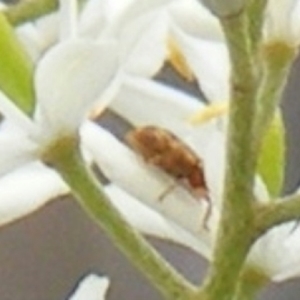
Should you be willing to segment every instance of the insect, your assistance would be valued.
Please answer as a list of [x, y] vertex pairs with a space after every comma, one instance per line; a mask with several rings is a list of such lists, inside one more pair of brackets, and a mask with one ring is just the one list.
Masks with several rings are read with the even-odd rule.
[[[205, 180], [202, 160], [183, 142], [171, 132], [162, 128], [154, 126], [144, 126], [132, 130], [126, 135], [126, 139], [130, 146], [145, 159], [145, 161], [158, 167], [174, 178], [178, 182], [179, 181], [183, 182], [196, 199], [201, 197], [207, 201], [209, 205], [203, 221], [205, 227], [207, 227], [207, 222], [211, 213], [211, 202], [208, 195], [208, 189]], [[176, 187], [176, 183], [167, 189], [160, 197], [160, 201], [173, 189]]]

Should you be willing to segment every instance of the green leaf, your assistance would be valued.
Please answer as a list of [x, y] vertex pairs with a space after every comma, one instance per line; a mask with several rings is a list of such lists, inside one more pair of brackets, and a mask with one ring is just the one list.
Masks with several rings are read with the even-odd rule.
[[57, 10], [59, 4], [59, 0], [23, 0], [18, 2], [15, 4], [10, 6], [3, 12], [7, 18], [10, 23], [14, 25], [19, 25], [26, 22], [31, 21], [46, 14], [50, 13]]
[[284, 178], [285, 156], [285, 133], [284, 126], [280, 112], [277, 112], [275, 115], [271, 124], [265, 135], [263, 142], [258, 164], [258, 172], [261, 176], [265, 183], [271, 196], [276, 197], [280, 194], [282, 187]]
[[0, 13], [0, 89], [21, 109], [27, 114], [31, 114], [34, 108], [34, 99], [33, 76], [33, 65], [30, 59], [27, 55], [19, 41], [15, 35], [13, 29], [8, 22], [4, 15]]

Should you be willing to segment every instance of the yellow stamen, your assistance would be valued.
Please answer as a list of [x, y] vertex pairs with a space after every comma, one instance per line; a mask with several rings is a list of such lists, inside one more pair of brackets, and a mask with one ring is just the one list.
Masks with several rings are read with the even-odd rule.
[[229, 102], [227, 101], [222, 101], [222, 102], [209, 105], [205, 108], [202, 108], [194, 114], [192, 115], [188, 118], [188, 122], [192, 124], [193, 125], [195, 125], [203, 123], [210, 121], [210, 120], [221, 116], [227, 113], [229, 109]]
[[185, 80], [189, 82], [194, 81], [195, 77], [191, 69], [188, 64], [188, 63], [179, 47], [176, 42], [172, 37], [168, 37], [167, 44], [169, 54], [168, 60], [173, 67]]

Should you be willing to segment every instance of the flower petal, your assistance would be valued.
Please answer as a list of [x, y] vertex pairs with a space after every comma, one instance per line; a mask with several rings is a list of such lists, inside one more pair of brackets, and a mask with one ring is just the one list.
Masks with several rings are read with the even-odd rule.
[[20, 131], [29, 133], [27, 134], [33, 133], [37, 130], [36, 129], [34, 122], [23, 112], [4, 94], [0, 91], [0, 111], [2, 115], [4, 115], [11, 125], [19, 126], [20, 130]]
[[298, 1], [297, 1], [294, 6], [291, 18], [291, 24], [292, 36], [297, 45], [298, 46], [299, 46], [300, 38], [300, 22], [299, 18], [300, 12], [300, 2]]
[[68, 188], [56, 173], [52, 170], [37, 162], [34, 162], [26, 165], [0, 179], [0, 225], [3, 225], [25, 216], [35, 211], [44, 205], [49, 201], [60, 195], [64, 194], [68, 192]]
[[226, 44], [221, 40], [213, 40], [196, 38], [189, 36], [185, 33], [177, 26], [173, 26], [172, 31], [172, 35], [174, 39], [178, 44], [184, 55], [189, 65], [192, 69], [197, 78], [199, 85], [209, 100], [213, 102], [225, 100], [229, 100], [230, 87], [229, 83], [230, 71], [230, 63]]
[[109, 42], [97, 43], [86, 41], [69, 41], [71, 42], [62, 43], [50, 50], [39, 63], [36, 75], [35, 82], [39, 107], [39, 113], [46, 132], [56, 132], [67, 131], [67, 132], [76, 130], [87, 109], [97, 98], [109, 84], [117, 69], [117, 60], [115, 43]]
[[106, 277], [102, 277], [96, 274], [90, 274], [83, 278], [82, 280], [79, 284], [74, 293], [69, 299], [70, 300], [104, 300], [109, 286], [109, 279]]
[[251, 251], [247, 262], [252, 266], [257, 268], [266, 274], [270, 278], [275, 281], [281, 281], [298, 276], [300, 273], [300, 261], [299, 257], [300, 245], [299, 241], [300, 235], [300, 228], [295, 229], [295, 222], [291, 222], [272, 229], [257, 241]]
[[73, 0], [60, 0], [59, 3], [60, 25], [60, 33], [59, 31], [60, 40], [63, 41], [67, 39], [76, 37], [77, 33], [77, 1]]
[[[128, 26], [136, 27], [136, 21], [143, 18], [149, 14], [149, 13], [158, 12], [165, 8], [170, 3], [175, 0], [147, 0], [139, 1], [131, 0], [127, 0], [121, 5], [118, 3], [114, 3], [120, 1], [109, 1], [111, 2], [108, 7], [108, 11], [110, 11], [110, 20], [114, 20], [111, 22], [111, 26], [107, 27], [105, 33], [107, 35], [113, 34], [120, 37], [124, 31], [128, 30]], [[120, 9], [115, 9], [116, 5]], [[138, 27], [136, 30], [139, 31]]]
[[29, 162], [35, 160], [35, 152], [37, 149], [37, 145], [29, 139], [27, 135], [17, 127], [5, 120], [4, 124], [1, 124], [0, 137], [0, 177], [18, 167], [20, 167], [24, 164]]
[[[103, 1], [95, 0], [90, 0], [85, 3], [82, 13], [80, 15], [79, 33], [86, 38], [86, 37], [95, 38], [99, 37], [106, 28], [106, 27], [115, 26], [112, 24], [119, 24], [118, 21], [120, 17], [127, 9], [135, 0], [126, 0], [122, 1], [114, 0], [101, 0]], [[123, 28], [123, 26], [120, 27], [116, 26], [119, 30]], [[127, 19], [128, 22], [132, 19]]]
[[25, 47], [31, 59], [35, 62], [39, 59], [43, 49], [42, 40], [41, 42], [40, 37], [35, 27], [32, 23], [27, 23], [23, 25], [16, 28], [16, 32], [18, 37], [21, 41]]
[[208, 126], [204, 125], [197, 129], [189, 123], [190, 116], [206, 106], [195, 98], [177, 90], [147, 79], [128, 77], [124, 81], [119, 93], [109, 106], [122, 117], [130, 121], [133, 125], [137, 126], [152, 125], [164, 128], [169, 130], [186, 143], [201, 157], [207, 143], [210, 139], [211, 134], [216, 128], [215, 122], [209, 123]]
[[188, 117], [204, 106], [201, 102], [197, 101], [197, 99], [175, 89], [163, 85], [152, 80], [132, 77], [127, 77], [124, 81], [119, 93], [110, 106], [115, 111], [121, 116], [125, 118], [135, 125], [138, 126], [149, 124], [153, 124], [174, 130], [184, 127], [186, 128], [191, 127], [188, 123]]
[[80, 35], [85, 37], [86, 38], [96, 38], [100, 33], [102, 31], [106, 21], [105, 8], [107, 4], [107, 1], [91, 0], [86, 2], [82, 11], [79, 17], [79, 26], [78, 30]]
[[[219, 209], [221, 206], [221, 202], [223, 197], [223, 193], [225, 165], [225, 137], [223, 133], [216, 130], [211, 131], [210, 139], [208, 140], [203, 152], [202, 157], [204, 165], [204, 169], [206, 177], [206, 180], [210, 194], [211, 198], [214, 199], [214, 204], [218, 205]], [[195, 128], [196, 134], [197, 136], [197, 130]]]
[[217, 19], [207, 8], [202, 5], [200, 1], [194, 0], [186, 0], [182, 1], [176, 1], [170, 5], [169, 10], [172, 16], [173, 21], [187, 34], [194, 37], [199, 38], [197, 39], [223, 40], [223, 35], [220, 24]]
[[37, 20], [33, 23], [26, 23], [20, 26], [16, 29], [17, 34], [23, 43], [33, 61], [37, 62], [38, 60], [45, 51], [57, 42], [58, 38], [58, 28], [59, 30], [58, 14], [54, 13], [42, 17]]
[[197, 238], [172, 221], [165, 218], [155, 211], [144, 205], [139, 201], [114, 184], [111, 184], [105, 187], [106, 192], [113, 203], [126, 219], [136, 228], [144, 234], [154, 236], [162, 239], [166, 239], [189, 248], [209, 259], [211, 256], [211, 248], [208, 240]]
[[[223, 197], [224, 184], [226, 159], [225, 153], [226, 147], [226, 138], [225, 134], [212, 126], [211, 126], [210, 131], [209, 138], [204, 139], [203, 134], [199, 137], [199, 133], [201, 133], [201, 128], [195, 128], [195, 133], [191, 138], [194, 142], [194, 148], [195, 150], [203, 160], [205, 176], [208, 188], [210, 195], [214, 202], [218, 207], [220, 211]], [[261, 178], [257, 175], [255, 178], [254, 193], [258, 201], [262, 203], [267, 203], [270, 199], [267, 189]], [[200, 142], [202, 142], [202, 147], [197, 145], [201, 145]], [[206, 142], [204, 147], [203, 142]]]
[[[278, 241], [279, 243], [283, 241], [283, 247], [282, 251], [286, 252], [280, 252], [281, 254], [284, 253], [285, 258], [284, 260], [284, 264], [281, 264], [279, 272], [273, 276], [273, 280], [278, 282], [281, 281], [293, 278], [300, 276], [300, 258], [299, 260], [300, 245], [299, 241], [300, 237], [300, 233], [298, 221], [292, 222], [290, 224], [289, 230], [283, 240], [281, 237], [281, 241]], [[280, 250], [278, 246], [276, 251]]]
[[175, 182], [172, 178], [157, 168], [151, 166], [142, 161], [132, 152], [118, 141], [111, 134], [100, 127], [90, 122], [86, 122], [82, 128], [81, 133], [84, 145], [90, 152], [100, 168], [108, 178], [133, 195], [145, 203], [182, 226], [192, 233], [197, 235], [201, 234], [206, 235], [212, 234], [212, 231], [207, 231], [204, 227], [204, 217], [207, 212], [207, 202], [199, 200], [179, 184], [164, 197], [163, 201], [158, 201], [162, 195]]
[[297, 5], [298, 0], [270, 0], [267, 5], [265, 23], [265, 35], [266, 41], [278, 40], [282, 40], [293, 44], [299, 42], [300, 35], [298, 32], [294, 37], [295, 32], [293, 32], [292, 23], [293, 20], [292, 15], [294, 9]]
[[[167, 10], [169, 4], [173, 0], [152, 0], [136, 1], [128, 0], [124, 4], [118, 12], [113, 10], [114, 20], [110, 19], [111, 21], [104, 31], [102, 36], [115, 36], [120, 42], [120, 57], [126, 71], [132, 73], [144, 76], [150, 76], [154, 75], [164, 63], [166, 52], [166, 37], [169, 24], [169, 18]], [[110, 5], [113, 7], [114, 3]]]
[[121, 36], [120, 43], [120, 53], [121, 59], [124, 64], [124, 69], [131, 74], [147, 77], [151, 77], [155, 75], [164, 64], [167, 54], [167, 48], [166, 44], [168, 32], [168, 23], [169, 15], [164, 11], [161, 12], [149, 14], [139, 19]]

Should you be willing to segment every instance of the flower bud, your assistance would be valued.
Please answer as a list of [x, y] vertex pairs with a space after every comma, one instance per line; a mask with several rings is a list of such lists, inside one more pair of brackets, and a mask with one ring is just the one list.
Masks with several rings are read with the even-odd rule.
[[245, 0], [197, 0], [204, 4], [214, 15], [215, 15], [221, 18], [228, 17], [238, 14], [245, 6], [247, 1]]

